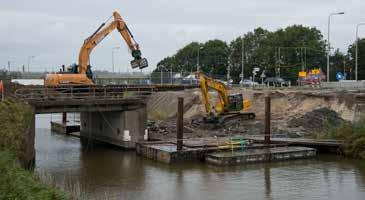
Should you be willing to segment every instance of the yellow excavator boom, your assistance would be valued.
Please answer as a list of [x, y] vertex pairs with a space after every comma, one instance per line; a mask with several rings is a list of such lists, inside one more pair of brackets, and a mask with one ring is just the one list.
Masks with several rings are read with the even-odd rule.
[[[200, 86], [203, 99], [203, 101], [207, 113], [212, 113], [214, 108], [214, 112], [220, 113], [224, 112], [225, 109], [228, 104], [228, 99], [226, 86], [222, 83], [210, 77], [208, 77], [202, 73], [199, 73]], [[209, 92], [209, 88], [213, 89], [213, 90], [217, 91], [218, 95], [218, 100], [215, 106], [216, 107], [212, 107], [209, 100], [210, 98]]]

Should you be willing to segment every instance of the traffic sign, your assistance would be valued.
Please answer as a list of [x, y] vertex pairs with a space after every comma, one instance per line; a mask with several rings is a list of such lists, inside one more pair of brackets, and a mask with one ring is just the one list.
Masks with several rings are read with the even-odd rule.
[[298, 77], [306, 77], [307, 75], [308, 74], [304, 71], [300, 71], [298, 75], [300, 76]]
[[342, 72], [338, 72], [336, 75], [336, 79], [339, 81], [344, 79], [344, 74], [343, 76]]
[[318, 69], [313, 69], [312, 68], [311, 73], [314, 75], [320, 74], [320, 69], [316, 68]]

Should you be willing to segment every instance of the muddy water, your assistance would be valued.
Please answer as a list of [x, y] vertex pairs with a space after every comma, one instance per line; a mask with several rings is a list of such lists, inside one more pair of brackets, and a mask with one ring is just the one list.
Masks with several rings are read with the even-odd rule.
[[290, 200], [297, 199], [365, 199], [365, 162], [353, 160], [345, 160], [340, 157], [331, 155], [321, 155], [314, 159], [283, 162], [268, 164], [256, 164], [240, 167], [219, 168], [200, 163], [193, 163], [170, 165], [163, 164], [137, 157], [134, 152], [127, 152], [107, 146], [97, 145], [87, 151], [82, 146], [78, 138], [63, 136], [51, 133], [49, 126], [50, 115], [38, 115], [37, 120], [36, 143], [36, 171], [53, 177], [56, 182], [65, 183], [79, 189], [86, 198], [103, 199], [139, 199], [152, 200], [191, 199], [286, 199]]

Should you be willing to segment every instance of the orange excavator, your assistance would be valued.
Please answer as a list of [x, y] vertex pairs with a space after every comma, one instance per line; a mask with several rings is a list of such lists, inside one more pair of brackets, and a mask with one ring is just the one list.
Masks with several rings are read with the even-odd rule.
[[106, 25], [107, 21], [109, 21], [111, 17], [105, 22], [101, 24], [97, 30], [90, 36], [85, 40], [83, 45], [80, 50], [79, 55], [78, 65], [74, 64], [69, 66], [67, 70], [63, 69], [60, 73], [47, 74], [45, 77], [45, 85], [48, 86], [71, 85], [93, 85], [93, 76], [89, 62], [91, 53], [95, 46], [100, 42], [110, 33], [116, 28], [120, 33], [127, 45], [134, 59], [131, 62], [131, 66], [133, 69], [137, 68], [142, 69], [148, 66], [148, 62], [146, 58], [142, 58], [140, 49], [138, 43], [135, 41], [133, 36], [127, 25], [118, 12], [114, 12], [112, 17], [114, 18], [113, 21]]

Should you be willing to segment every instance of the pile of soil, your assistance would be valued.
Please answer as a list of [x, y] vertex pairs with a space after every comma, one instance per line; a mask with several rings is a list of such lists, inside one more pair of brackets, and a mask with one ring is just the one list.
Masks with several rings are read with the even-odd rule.
[[321, 109], [316, 109], [310, 112], [308, 112], [302, 116], [297, 118], [294, 118], [289, 121], [288, 122], [288, 126], [292, 128], [297, 127], [301, 127], [307, 132], [317, 131], [323, 129], [324, 125], [333, 126], [337, 126], [346, 121], [340, 117], [338, 113], [328, 108], [319, 108]]

